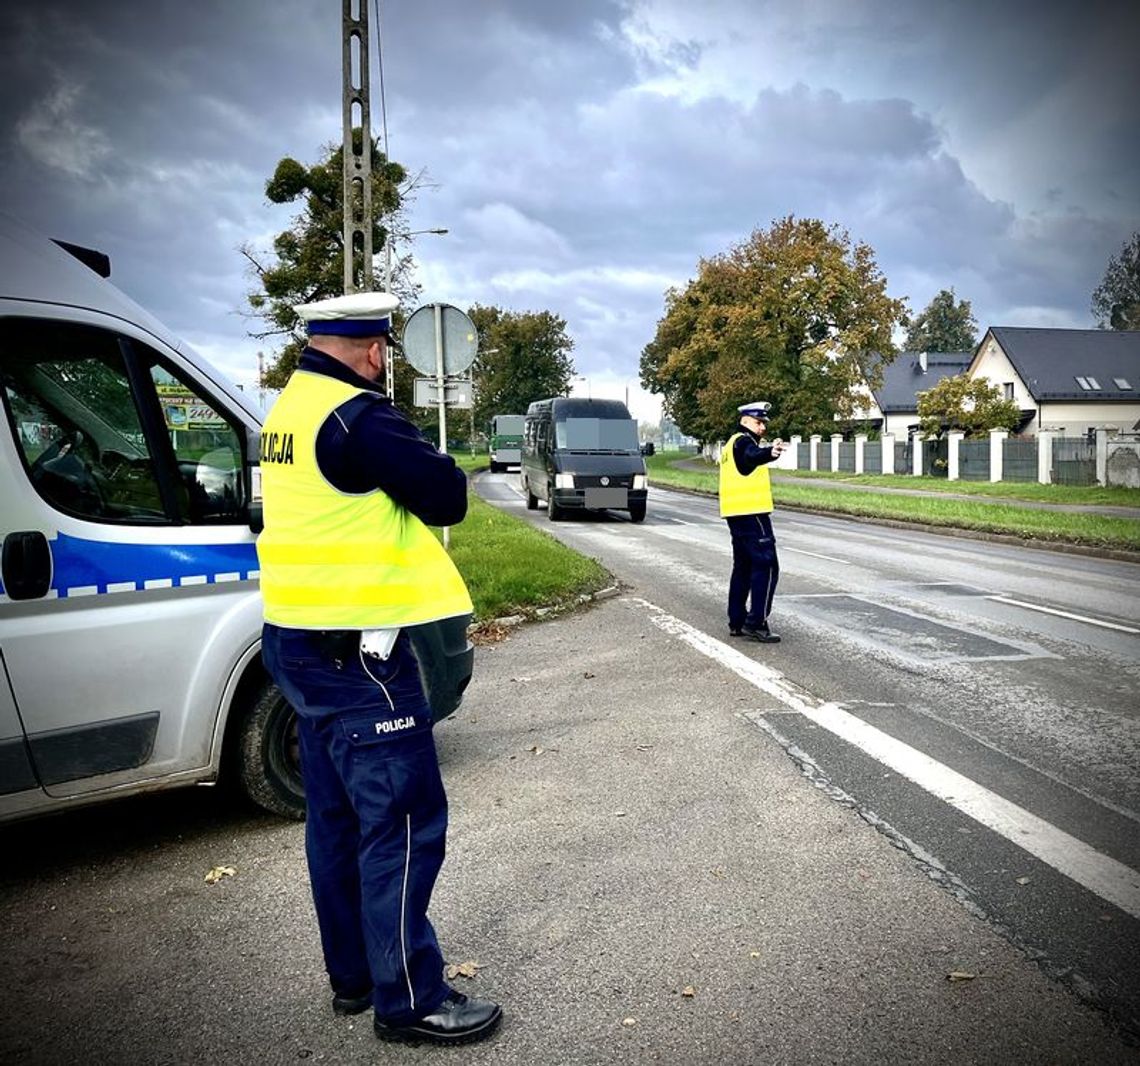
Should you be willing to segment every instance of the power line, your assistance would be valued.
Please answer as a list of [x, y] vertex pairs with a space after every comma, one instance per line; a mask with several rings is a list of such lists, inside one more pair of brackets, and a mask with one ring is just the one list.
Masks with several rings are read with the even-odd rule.
[[374, 0], [374, 8], [376, 27], [377, 43], [376, 47], [379, 78], [381, 118], [382, 126], [382, 136], [386, 161], [390, 163], [392, 159], [389, 145], [388, 136], [383, 58], [381, 25], [379, 5], [379, 0]]

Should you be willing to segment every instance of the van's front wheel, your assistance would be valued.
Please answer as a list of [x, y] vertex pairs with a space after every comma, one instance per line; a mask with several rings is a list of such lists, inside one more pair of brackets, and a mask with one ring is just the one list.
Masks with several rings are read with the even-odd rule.
[[647, 509], [647, 505], [645, 501], [639, 502], [632, 502], [629, 508], [630, 520], [634, 523], [641, 523], [645, 518]]
[[303, 819], [305, 815], [304, 790], [300, 767], [296, 714], [277, 687], [267, 681], [261, 688], [241, 724], [237, 750], [241, 783], [244, 792], [255, 804], [272, 813], [295, 820]]

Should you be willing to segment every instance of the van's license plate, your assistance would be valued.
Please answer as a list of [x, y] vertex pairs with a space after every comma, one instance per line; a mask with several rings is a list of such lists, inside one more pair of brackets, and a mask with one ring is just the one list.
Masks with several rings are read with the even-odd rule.
[[628, 507], [628, 492], [626, 488], [611, 487], [607, 488], [599, 487], [586, 487], [585, 492], [585, 506], [590, 509], [614, 508], [623, 509]]

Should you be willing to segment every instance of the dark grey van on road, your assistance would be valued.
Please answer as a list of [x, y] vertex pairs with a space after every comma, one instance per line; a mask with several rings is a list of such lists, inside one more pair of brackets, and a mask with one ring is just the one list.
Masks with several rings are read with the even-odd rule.
[[628, 511], [632, 522], [641, 522], [646, 515], [647, 487], [646, 468], [639, 449], [637, 425], [622, 401], [573, 398], [551, 398], [530, 403], [525, 422], [521, 469], [521, 485], [529, 509], [535, 509], [540, 499], [547, 500], [549, 518], [557, 522], [571, 511], [612, 509]]

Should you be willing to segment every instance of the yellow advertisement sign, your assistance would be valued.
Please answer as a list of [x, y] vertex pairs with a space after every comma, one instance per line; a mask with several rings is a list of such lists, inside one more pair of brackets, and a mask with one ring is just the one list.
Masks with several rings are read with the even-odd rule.
[[225, 420], [209, 405], [180, 385], [166, 385], [158, 384], [157, 389], [167, 428], [173, 430], [214, 429], [226, 426]]

